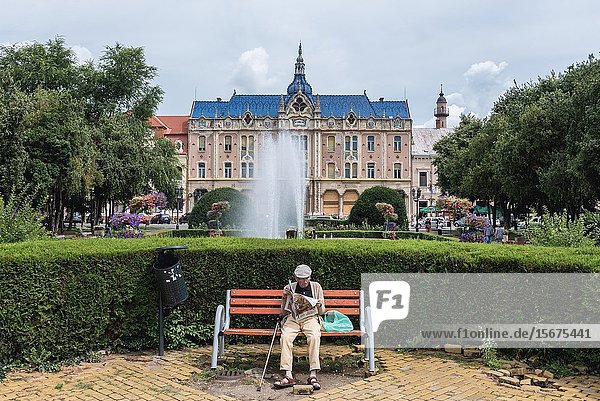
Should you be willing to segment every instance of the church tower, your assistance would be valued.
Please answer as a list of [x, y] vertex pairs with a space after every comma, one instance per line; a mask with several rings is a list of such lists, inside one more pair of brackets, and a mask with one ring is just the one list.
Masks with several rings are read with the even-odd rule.
[[438, 98], [436, 102], [436, 107], [434, 110], [434, 115], [436, 118], [436, 129], [443, 128], [447, 128], [447, 117], [449, 116], [449, 112], [447, 106], [447, 102], [444, 96], [442, 83], [440, 89], [440, 93]]

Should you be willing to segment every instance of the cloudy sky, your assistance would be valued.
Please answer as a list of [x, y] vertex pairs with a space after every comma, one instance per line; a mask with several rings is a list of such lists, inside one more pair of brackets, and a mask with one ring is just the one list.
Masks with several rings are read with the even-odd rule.
[[238, 93], [281, 94], [292, 79], [298, 44], [302, 40], [307, 78], [316, 94], [361, 94], [365, 89], [372, 100], [384, 97], [389, 100], [408, 98], [415, 126], [434, 126], [433, 110], [442, 82], [451, 112], [450, 126], [455, 125], [461, 112], [485, 116], [499, 95], [514, 82], [523, 83], [555, 71], [564, 71], [569, 65], [586, 59], [590, 53], [600, 57], [600, 6], [595, 0], [523, 0], [487, 1], [477, 0], [415, 1], [381, 0], [365, 1], [343, 0], [309, 0], [297, 1], [273, 0], [175, 0], [171, 1], [141, 0], [0, 0], [0, 45], [29, 41], [43, 42], [62, 35], [80, 58], [97, 60], [106, 46], [117, 43], [144, 47], [148, 63], [158, 68], [157, 83], [166, 91], [158, 115], [184, 115], [189, 113], [192, 99], [210, 100], [220, 97], [228, 99], [235, 88]]

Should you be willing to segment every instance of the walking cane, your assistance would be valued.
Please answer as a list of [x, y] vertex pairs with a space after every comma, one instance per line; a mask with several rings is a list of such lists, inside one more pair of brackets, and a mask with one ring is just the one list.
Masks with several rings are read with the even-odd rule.
[[274, 343], [275, 338], [280, 321], [278, 320], [275, 327], [272, 339], [270, 346], [265, 364], [259, 385], [257, 388], [257, 391], [260, 392], [266, 371], [268, 363]]

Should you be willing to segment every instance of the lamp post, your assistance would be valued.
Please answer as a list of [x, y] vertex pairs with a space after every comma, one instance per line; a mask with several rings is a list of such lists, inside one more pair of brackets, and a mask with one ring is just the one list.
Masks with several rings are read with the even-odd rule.
[[412, 197], [415, 202], [416, 202], [415, 219], [416, 219], [415, 224], [415, 231], [418, 232], [419, 230], [419, 217], [418, 219], [419, 213], [419, 199], [421, 195], [421, 190], [422, 189], [418, 188], [417, 189], [413, 188], [411, 192], [412, 192]]
[[179, 212], [180, 206], [182, 202], [183, 188], [179, 187], [175, 189], [176, 205], [176, 228], [178, 231], [180, 227], [179, 224]]

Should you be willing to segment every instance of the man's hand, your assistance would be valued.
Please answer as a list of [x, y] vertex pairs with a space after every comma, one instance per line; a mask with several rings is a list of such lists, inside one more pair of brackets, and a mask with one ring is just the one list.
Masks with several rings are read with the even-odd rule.
[[292, 295], [291, 289], [287, 287], [286, 286], [283, 290], [283, 294], [284, 296], [288, 296]]

